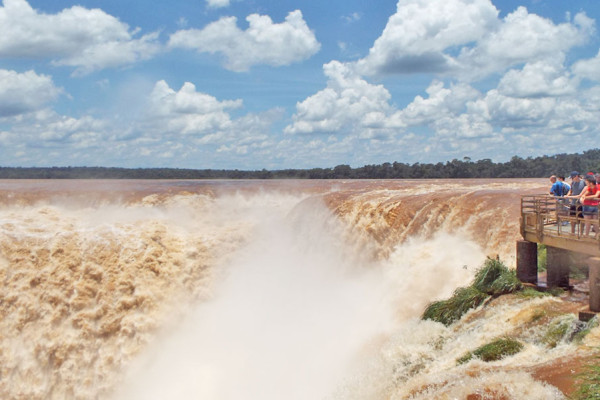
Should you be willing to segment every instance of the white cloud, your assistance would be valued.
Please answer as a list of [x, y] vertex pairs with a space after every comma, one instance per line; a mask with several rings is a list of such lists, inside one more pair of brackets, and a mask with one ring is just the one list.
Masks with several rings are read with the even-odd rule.
[[5, 117], [17, 115], [38, 110], [44, 107], [49, 103], [53, 101], [63, 92], [61, 88], [57, 88], [50, 77], [45, 75], [39, 75], [32, 71], [21, 73], [9, 70], [0, 70], [0, 117]]
[[512, 129], [520, 129], [528, 127], [545, 126], [552, 115], [557, 104], [556, 98], [518, 98], [501, 95], [498, 90], [494, 89], [489, 91], [481, 101], [484, 103], [484, 107], [489, 114], [489, 118], [496, 126], [503, 127], [509, 127]]
[[79, 6], [75, 6], [55, 14], [44, 14], [35, 10], [24, 0], [4, 0], [4, 7], [0, 7], [0, 57], [11, 58], [51, 58], [55, 64], [76, 67], [76, 74], [84, 74], [100, 69], [131, 64], [141, 60], [149, 59], [159, 51], [160, 47], [157, 42], [158, 34], [154, 33], [135, 38], [137, 31], [130, 31], [128, 26], [112, 16], [98, 9], [87, 9]]
[[225, 57], [225, 67], [233, 71], [246, 71], [254, 65], [263, 64], [274, 66], [284, 66], [307, 59], [318, 51], [320, 46], [313, 33], [308, 27], [300, 11], [296, 10], [288, 14], [284, 22], [278, 24], [273, 22], [269, 16], [255, 14], [249, 15], [246, 19], [250, 25], [246, 31], [240, 30], [237, 26], [237, 19], [233, 17], [225, 17], [200, 29], [181, 30], [170, 36], [169, 43], [170, 48], [183, 48], [194, 49], [199, 52], [220, 53]]
[[540, 61], [526, 64], [522, 70], [511, 70], [506, 73], [499, 82], [498, 89], [499, 93], [508, 96], [522, 98], [531, 97], [535, 98], [544, 97], [550, 97], [570, 95], [576, 93], [579, 82], [579, 80], [572, 77], [564, 68], [559, 60], [553, 60], [558, 62], [549, 63], [545, 61]]
[[588, 79], [596, 81], [600, 81], [600, 50], [594, 58], [577, 61], [572, 68], [573, 72], [579, 77]]
[[[2, 133], [2, 141], [8, 150], [15, 154], [5, 154], [4, 149], [0, 149], [0, 155], [5, 160], [14, 161], [15, 157], [27, 165], [70, 165], [66, 162], [80, 158], [80, 162], [88, 158], [87, 152], [97, 149], [99, 156], [106, 153], [109, 123], [89, 116], [78, 118], [60, 115], [50, 109], [43, 109], [15, 118], [12, 122], [10, 130]], [[14, 155], [20, 152], [20, 156]]]
[[155, 86], [150, 96], [146, 123], [151, 126], [152, 131], [163, 133], [187, 134], [198, 135], [217, 134], [231, 126], [231, 119], [227, 110], [238, 108], [242, 106], [242, 100], [231, 100], [219, 101], [214, 97], [204, 93], [198, 92], [192, 83], [186, 82], [179, 91], [172, 90], [165, 81], [158, 81]]
[[178, 90], [173, 90], [163, 81], [158, 81], [147, 97], [145, 113], [132, 115], [130, 120], [125, 123], [116, 116], [112, 118], [98, 119], [90, 115], [75, 117], [61, 115], [47, 108], [1, 119], [11, 125], [9, 129], [0, 132], [0, 156], [6, 165], [92, 165], [133, 167], [150, 166], [205, 168], [229, 168], [233, 164], [241, 168], [276, 167], [271, 162], [279, 144], [269, 133], [273, 124], [283, 118], [284, 110], [276, 108], [257, 114], [250, 113], [237, 118], [231, 118], [230, 112], [242, 106], [242, 100], [228, 100], [220, 101], [214, 97], [197, 91], [193, 84], [187, 82]]
[[426, 90], [428, 97], [424, 98], [420, 96], [416, 96], [414, 100], [402, 110], [395, 113], [391, 117], [388, 123], [392, 126], [416, 126], [433, 124], [437, 120], [441, 118], [459, 114], [464, 111], [467, 103], [478, 98], [481, 94], [470, 86], [464, 83], [453, 85], [449, 88], [445, 88], [443, 82], [434, 80]]
[[103, 141], [106, 124], [104, 121], [98, 120], [90, 116], [85, 116], [81, 118], [77, 118], [56, 115], [54, 118], [46, 120], [44, 124], [40, 126], [38, 138], [41, 142], [53, 142], [57, 141], [62, 142], [69, 139], [74, 148], [87, 148], [100, 145]]
[[427, 72], [443, 72], [453, 68], [455, 63], [452, 57], [444, 52], [446, 49], [475, 42], [498, 24], [497, 18], [498, 12], [489, 0], [399, 0], [397, 6], [397, 11], [389, 20], [381, 36], [376, 40], [367, 57], [358, 63], [361, 72], [368, 75], [377, 74]]
[[155, 43], [158, 36], [157, 32], [151, 34], [145, 35], [138, 39], [132, 39], [125, 41], [111, 41], [104, 43], [99, 43], [81, 50], [80, 52], [53, 62], [55, 65], [59, 65], [76, 67], [76, 75], [83, 75], [98, 70], [134, 64], [139, 61], [151, 58], [158, 50], [158, 45]]
[[343, 129], [350, 131], [356, 130], [364, 132], [381, 128], [382, 116], [386, 114], [390, 107], [388, 103], [391, 97], [388, 91], [381, 85], [371, 85], [354, 72], [350, 65], [333, 61], [323, 66], [324, 72], [328, 79], [327, 87], [314, 95], [297, 104], [296, 113], [293, 117], [293, 124], [286, 127], [284, 132], [293, 134], [302, 133], [319, 133], [336, 132]]
[[524, 7], [519, 7], [516, 11], [506, 16], [499, 28], [488, 32], [478, 41], [477, 45], [471, 48], [463, 48], [457, 60], [462, 71], [462, 77], [479, 78], [495, 72], [500, 72], [514, 65], [527, 62], [534, 62], [559, 59], [563, 59], [564, 53], [573, 47], [584, 43], [594, 31], [593, 22], [583, 13], [577, 14], [573, 24], [568, 22], [556, 25], [550, 20], [528, 12]]
[[362, 14], [357, 12], [354, 12], [348, 15], [342, 16], [342, 20], [343, 20], [347, 23], [351, 23], [359, 21], [362, 17]]
[[565, 51], [582, 44], [595, 32], [594, 21], [581, 12], [573, 20], [560, 24], [555, 24], [550, 20], [528, 12], [526, 8], [520, 7], [500, 21], [496, 7], [488, 0], [399, 0], [396, 13], [389, 18], [386, 28], [370, 50], [368, 56], [357, 62], [359, 70], [365, 75], [418, 73], [434, 73], [457, 77], [468, 80], [479, 79], [522, 63], [564, 58]]
[[[354, 63], [329, 62], [323, 70], [328, 79], [327, 87], [297, 104], [292, 123], [285, 128], [286, 133], [295, 134], [318, 133], [330, 135], [327, 141], [321, 135], [310, 143], [312, 154], [334, 160], [343, 154], [352, 155], [354, 163], [358, 153], [388, 154], [388, 148], [402, 148], [406, 157], [421, 160], [469, 155], [490, 158], [489, 148], [498, 149], [492, 157], [508, 158], [516, 153], [530, 154], [566, 151], [563, 146], [584, 134], [600, 139], [597, 128], [600, 122], [599, 90], [580, 90], [581, 78], [599, 79], [600, 56], [574, 64], [572, 74], [564, 64], [569, 50], [586, 42], [595, 30], [595, 22], [581, 12], [560, 25], [534, 14], [521, 7], [499, 20], [498, 12], [489, 0], [399, 0], [397, 13], [390, 18], [385, 30], [365, 58]], [[426, 96], [416, 96], [404, 109], [395, 108], [385, 87], [368, 83], [363, 75], [413, 72], [435, 72], [445, 77], [445, 81], [434, 79], [426, 90]], [[493, 87], [482, 93], [468, 82], [488, 77], [484, 86]], [[532, 143], [527, 136], [537, 138]], [[294, 157], [300, 157], [300, 149]]]
[[230, 0], [207, 0], [207, 6], [210, 8], [219, 8], [228, 7], [230, 4]]

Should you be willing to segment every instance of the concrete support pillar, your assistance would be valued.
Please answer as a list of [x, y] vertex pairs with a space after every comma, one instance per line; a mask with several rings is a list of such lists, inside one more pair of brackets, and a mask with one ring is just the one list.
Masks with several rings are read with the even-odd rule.
[[569, 251], [553, 247], [548, 246], [546, 247], [547, 255], [547, 287], [558, 287], [569, 288], [569, 277], [570, 253]]
[[537, 271], [537, 243], [521, 240], [516, 241], [516, 250], [517, 254], [516, 263], [517, 277], [521, 282], [530, 283], [537, 285], [538, 280]]
[[590, 311], [596, 312], [600, 312], [600, 257], [593, 257], [589, 259], [589, 291], [590, 289], [589, 298], [589, 303]]

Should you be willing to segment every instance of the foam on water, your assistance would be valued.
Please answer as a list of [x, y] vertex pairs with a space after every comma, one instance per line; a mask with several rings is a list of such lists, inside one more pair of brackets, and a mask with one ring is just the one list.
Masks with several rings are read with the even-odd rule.
[[467, 285], [490, 250], [510, 257], [509, 245], [518, 237], [513, 182], [504, 187], [496, 182], [478, 191], [466, 185], [342, 182], [322, 187], [296, 183], [257, 190], [247, 182], [244, 190], [203, 184], [196, 192], [192, 183], [180, 191], [137, 182], [136, 193], [116, 199], [103, 192], [104, 202], [91, 201], [79, 194], [68, 201], [36, 192], [0, 194], [4, 206], [0, 211], [0, 318], [0, 398], [57, 399], [68, 398], [103, 399], [303, 399], [460, 398], [472, 393], [500, 393], [511, 399], [513, 389], [529, 394], [527, 398], [561, 399], [556, 390], [535, 380], [521, 369], [559, 357], [573, 346], [561, 345], [550, 351], [537, 343], [533, 331], [523, 353], [497, 363], [501, 372], [476, 361], [457, 367], [455, 359], [475, 347], [514, 329], [513, 318], [536, 301], [493, 306], [478, 318], [465, 318], [452, 327], [418, 319], [428, 302], [450, 296], [456, 287]]

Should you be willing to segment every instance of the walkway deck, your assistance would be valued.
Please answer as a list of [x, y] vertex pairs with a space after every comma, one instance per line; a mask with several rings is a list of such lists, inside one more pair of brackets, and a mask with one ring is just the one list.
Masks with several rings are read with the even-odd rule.
[[[595, 238], [595, 233], [590, 233], [590, 238], [582, 235], [583, 218], [569, 217], [568, 199], [559, 199], [546, 195], [538, 195], [536, 196], [522, 196], [521, 201], [521, 234], [526, 241], [538, 243], [553, 247], [594, 256], [600, 258], [600, 240]], [[597, 227], [599, 221], [595, 220]], [[572, 225], [576, 226], [574, 231]]]

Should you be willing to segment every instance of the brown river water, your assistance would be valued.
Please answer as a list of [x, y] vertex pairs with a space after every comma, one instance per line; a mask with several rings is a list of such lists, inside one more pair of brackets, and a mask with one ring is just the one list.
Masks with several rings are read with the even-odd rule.
[[457, 287], [467, 285], [488, 256], [498, 256], [513, 268], [515, 240], [519, 239], [520, 195], [545, 193], [548, 185], [545, 179], [487, 180], [247, 181], [29, 180], [0, 180], [0, 399], [397, 399], [462, 399], [477, 393], [495, 393], [495, 398], [561, 399], [565, 396], [555, 387], [536, 378], [531, 369], [582, 349], [566, 343], [550, 350], [535, 343], [536, 331], [530, 332], [531, 341], [519, 355], [485, 366], [477, 361], [458, 367], [456, 361], [465, 351], [514, 330], [520, 315], [559, 300], [547, 298], [499, 304], [449, 327], [418, 319], [429, 302], [450, 296]]

